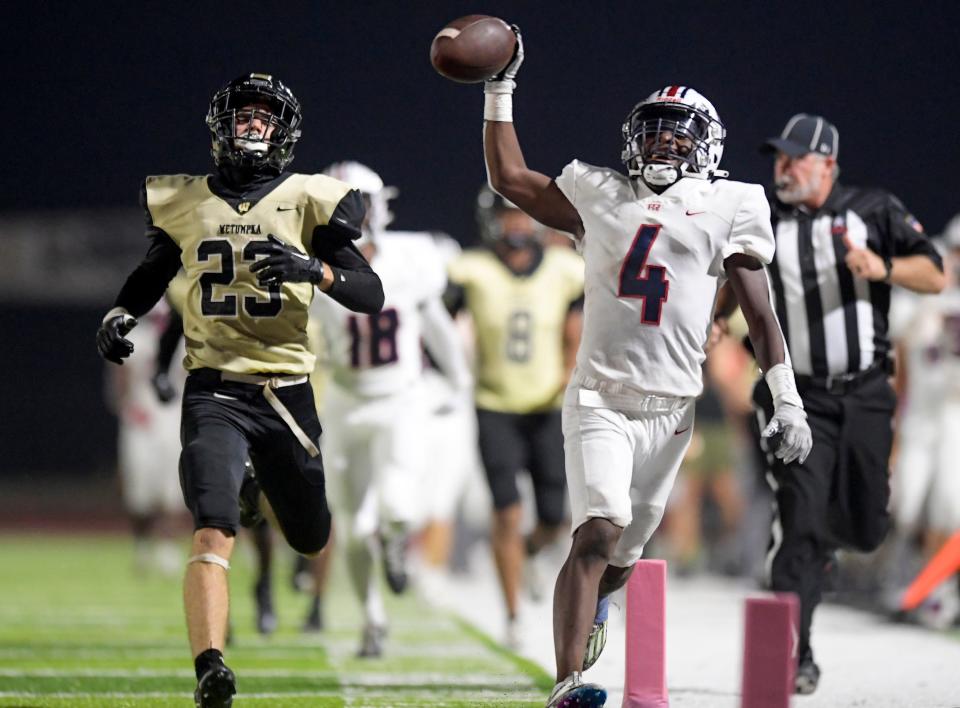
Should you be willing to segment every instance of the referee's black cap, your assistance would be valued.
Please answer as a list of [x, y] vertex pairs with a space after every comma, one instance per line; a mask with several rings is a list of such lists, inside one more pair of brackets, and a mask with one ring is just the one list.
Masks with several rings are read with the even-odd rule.
[[836, 157], [838, 152], [839, 135], [835, 126], [826, 119], [820, 116], [801, 113], [793, 116], [787, 123], [779, 137], [771, 138], [764, 142], [760, 149], [763, 153], [782, 152], [792, 157], [799, 157], [811, 152], [826, 156]]

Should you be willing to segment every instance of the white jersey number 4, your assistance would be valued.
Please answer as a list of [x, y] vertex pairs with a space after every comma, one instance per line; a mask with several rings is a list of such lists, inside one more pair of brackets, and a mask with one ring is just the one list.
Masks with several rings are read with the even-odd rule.
[[661, 229], [660, 224], [644, 224], [639, 228], [630, 248], [621, 266], [619, 277], [618, 298], [639, 298], [644, 300], [641, 312], [641, 323], [659, 327], [661, 318], [663, 305], [667, 301], [669, 290], [669, 281], [665, 276], [666, 270], [664, 266], [646, 263], [649, 253]]

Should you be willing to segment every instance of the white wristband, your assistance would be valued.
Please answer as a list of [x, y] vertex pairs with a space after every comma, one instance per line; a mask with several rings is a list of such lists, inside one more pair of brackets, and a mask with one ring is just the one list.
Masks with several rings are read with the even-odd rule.
[[505, 122], [513, 122], [512, 109], [512, 95], [509, 93], [485, 93], [484, 112], [484, 120], [488, 121]]
[[775, 409], [783, 404], [792, 405], [803, 409], [802, 401], [798, 393], [792, 368], [782, 363], [774, 366], [765, 374], [765, 380], [772, 394]]
[[512, 79], [497, 81], [487, 81], [484, 86], [485, 97], [484, 110], [484, 120], [502, 122], [512, 122], [512, 94], [515, 88], [516, 84]]
[[114, 317], [119, 316], [132, 317], [129, 312], [125, 308], [121, 307], [114, 307], [105, 315], [102, 321], [102, 324], [105, 324], [106, 322]]

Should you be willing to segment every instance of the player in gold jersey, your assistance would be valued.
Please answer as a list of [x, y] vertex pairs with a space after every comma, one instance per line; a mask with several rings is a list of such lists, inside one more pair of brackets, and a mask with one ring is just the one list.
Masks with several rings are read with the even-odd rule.
[[133, 351], [125, 335], [160, 297], [182, 264], [189, 284], [184, 311], [187, 379], [183, 401], [180, 472], [185, 501], [194, 518], [193, 547], [184, 582], [185, 617], [198, 680], [195, 699], [198, 708], [231, 707], [236, 679], [223, 660], [228, 608], [227, 572], [239, 519], [238, 494], [248, 455], [258, 471], [258, 480], [290, 545], [301, 554], [317, 554], [328, 540], [331, 519], [326, 500], [324, 472], [319, 450], [320, 427], [308, 376], [315, 366], [306, 331], [309, 306], [317, 289], [352, 310], [369, 314], [380, 310], [384, 297], [381, 282], [351, 241], [359, 237], [365, 210], [359, 192], [330, 176], [287, 173], [303, 119], [299, 102], [286, 86], [267, 74], [248, 74], [229, 83], [214, 95], [207, 116], [217, 173], [210, 176], [167, 175], [147, 178], [143, 191], [150, 244], [145, 260], [131, 273], [97, 334], [100, 355], [118, 364]]
[[[543, 246], [538, 225], [528, 216], [485, 186], [478, 195], [478, 225], [488, 248], [466, 252], [449, 265], [448, 307], [452, 310], [466, 309], [471, 315], [476, 334], [477, 371], [475, 395], [480, 451], [495, 506], [492, 545], [507, 612], [506, 644], [517, 647], [521, 634], [518, 623], [519, 593], [525, 561], [533, 599], [549, 592], [549, 583], [537, 582], [535, 555], [563, 531], [565, 486], [560, 409], [562, 395], [578, 347], [584, 272], [582, 259], [570, 249]], [[516, 477], [521, 470], [528, 470], [535, 493], [537, 526], [525, 540], [521, 534], [522, 508]]]

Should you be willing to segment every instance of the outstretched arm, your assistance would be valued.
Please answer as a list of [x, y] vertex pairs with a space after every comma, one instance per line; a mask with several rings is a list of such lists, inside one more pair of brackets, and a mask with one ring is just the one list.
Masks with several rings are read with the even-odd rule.
[[779, 322], [770, 304], [767, 277], [760, 260], [742, 253], [729, 256], [724, 262], [724, 267], [747, 323], [756, 358], [763, 372], [774, 401], [774, 415], [762, 434], [765, 439], [781, 435], [774, 454], [786, 464], [796, 461], [803, 463], [812, 448], [812, 436], [796, 385]]
[[544, 225], [573, 234], [578, 238], [583, 235], [583, 225], [578, 212], [550, 177], [527, 168], [512, 121], [512, 94], [516, 85], [515, 78], [524, 57], [522, 39], [518, 28], [514, 26], [517, 42], [514, 58], [502, 72], [485, 84], [484, 131], [484, 152], [490, 185], [497, 192]]

